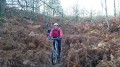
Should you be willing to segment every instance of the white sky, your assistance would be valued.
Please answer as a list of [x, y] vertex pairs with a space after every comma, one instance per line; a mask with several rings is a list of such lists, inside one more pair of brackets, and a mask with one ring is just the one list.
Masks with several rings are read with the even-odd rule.
[[[106, 12], [102, 9], [101, 2], [101, 0], [60, 0], [61, 2], [61, 4], [63, 8], [67, 15], [68, 13], [70, 15], [72, 11], [72, 9], [74, 5], [75, 3], [76, 5], [76, 1], [79, 6], [79, 9], [84, 9], [88, 11], [92, 10], [96, 12], [96, 13], [100, 11], [102, 12], [102, 11]], [[114, 11], [113, 13], [114, 10], [113, 9], [114, 6], [113, 5], [114, 0], [107, 0], [108, 9], [108, 13], [109, 15], [113, 15]], [[116, 4], [120, 3], [118, 1], [120, 0], [116, 0]], [[120, 9], [119, 8], [118, 5], [116, 8]], [[103, 2], [104, 3], [104, 0], [102, 0]], [[105, 4], [103, 4], [103, 5], [104, 5]], [[117, 11], [118, 11], [118, 10], [117, 9]]]

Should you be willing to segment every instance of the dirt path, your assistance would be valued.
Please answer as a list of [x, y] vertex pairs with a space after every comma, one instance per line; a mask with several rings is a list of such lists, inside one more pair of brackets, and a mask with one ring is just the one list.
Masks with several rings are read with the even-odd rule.
[[[36, 66], [38, 67], [63, 67], [64, 63], [65, 63], [66, 57], [66, 55], [68, 54], [62, 53], [66, 51], [66, 49], [65, 45], [62, 45], [62, 48], [61, 57], [57, 64], [56, 65], [52, 65], [52, 63], [50, 64], [40, 64]], [[51, 59], [51, 58], [50, 57], [50, 59]]]

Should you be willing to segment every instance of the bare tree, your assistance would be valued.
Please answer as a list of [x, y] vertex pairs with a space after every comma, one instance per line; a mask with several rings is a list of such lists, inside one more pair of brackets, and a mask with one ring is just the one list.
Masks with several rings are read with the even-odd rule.
[[80, 10], [80, 17], [85, 17], [86, 13], [85, 12], [86, 10], [84, 9], [86, 8]]
[[[104, 11], [105, 9], [105, 18], [107, 25], [107, 29], [109, 29], [108, 16], [107, 4], [107, 0], [101, 0], [101, 5], [103, 9]], [[103, 2], [104, 2], [104, 3], [103, 4]]]
[[120, 13], [120, 1], [118, 0], [116, 2], [117, 6], [115, 7], [117, 7], [117, 11], [116, 11], [119, 17]]
[[108, 14], [107, 5], [107, 1], [105, 0], [105, 8], [106, 18], [108, 18]]
[[53, 8], [52, 11], [51, 8], [46, 9], [50, 11], [50, 9], [52, 14], [53, 15], [60, 16], [62, 14], [63, 10], [61, 6], [61, 4], [59, 0], [49, 0], [48, 5], [49, 5]]
[[73, 20], [76, 22], [78, 22], [80, 17], [79, 18], [80, 14], [79, 8], [77, 2], [73, 8]]
[[93, 16], [96, 14], [95, 11], [91, 10], [90, 13], [90, 22], [93, 22]]
[[118, 6], [117, 4], [118, 8], [117, 6], [118, 9], [118, 15], [120, 15], [120, 1], [118, 0], [117, 1]]
[[17, 0], [19, 7], [23, 10], [25, 10], [35, 12], [40, 12], [40, 8], [42, 5], [40, 1], [41, 0]]
[[107, 1], [105, 0], [105, 7], [106, 17], [106, 21], [108, 28], [106, 29], [109, 29], [108, 17], [108, 13], [107, 6]]
[[114, 0], [114, 15], [116, 18], [116, 0]]

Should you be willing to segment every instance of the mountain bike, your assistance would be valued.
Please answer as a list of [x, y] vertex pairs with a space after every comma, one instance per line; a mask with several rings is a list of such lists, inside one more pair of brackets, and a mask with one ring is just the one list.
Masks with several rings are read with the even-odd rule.
[[58, 55], [59, 57], [58, 50], [57, 46], [58, 48], [58, 42], [56, 41], [60, 39], [58, 38], [52, 38], [53, 41], [55, 41], [55, 49], [53, 49], [51, 59], [53, 65], [55, 65], [58, 61]]

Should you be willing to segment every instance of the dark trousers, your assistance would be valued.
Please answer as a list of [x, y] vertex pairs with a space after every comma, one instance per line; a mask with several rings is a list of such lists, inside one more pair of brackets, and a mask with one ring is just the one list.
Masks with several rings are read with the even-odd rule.
[[[58, 44], [58, 48], [57, 46], [59, 56], [60, 56], [61, 50], [61, 43], [62, 39], [60, 38], [61, 39], [57, 40]], [[55, 41], [53, 41], [53, 46], [55, 50]]]
[[51, 32], [50, 28], [48, 31], [47, 29], [47, 37], [51, 36], [50, 35], [50, 30]]

